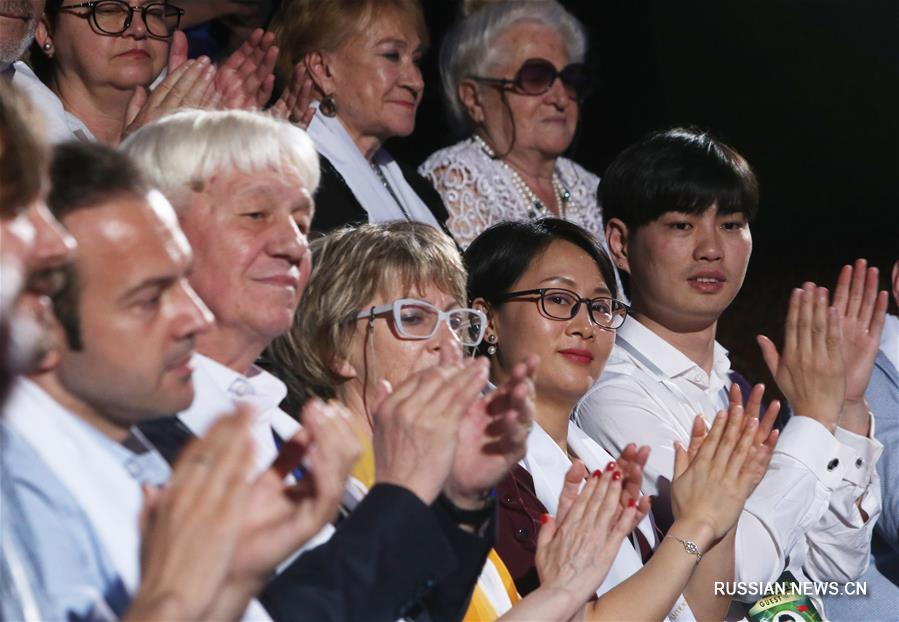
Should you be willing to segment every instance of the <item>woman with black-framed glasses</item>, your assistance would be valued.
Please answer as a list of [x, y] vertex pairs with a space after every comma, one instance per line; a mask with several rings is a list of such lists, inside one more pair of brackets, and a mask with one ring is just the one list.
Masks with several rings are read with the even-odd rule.
[[555, 1], [541, 2], [508, 2], [487, 4], [456, 24], [443, 41], [439, 55], [443, 94], [455, 126], [469, 138], [432, 154], [419, 170], [441, 194], [450, 215], [447, 226], [463, 249], [488, 226], [506, 220], [528, 220], [551, 215], [575, 222], [603, 241], [603, 223], [596, 197], [599, 178], [563, 156], [574, 139], [583, 101], [591, 88], [592, 72], [584, 63], [587, 41], [584, 26]]
[[[137, 87], [148, 88], [165, 67], [173, 36], [185, 11], [176, 5], [162, 0], [48, 0], [43, 17], [37, 29], [31, 55], [37, 76], [57, 96], [62, 109], [56, 113], [70, 129], [75, 138], [98, 141], [114, 146], [118, 144], [126, 127], [129, 108]], [[207, 58], [202, 62], [188, 61], [179, 72], [191, 72], [189, 81], [178, 82], [178, 88], [193, 87], [198, 97], [211, 84], [215, 74], [215, 69]]]

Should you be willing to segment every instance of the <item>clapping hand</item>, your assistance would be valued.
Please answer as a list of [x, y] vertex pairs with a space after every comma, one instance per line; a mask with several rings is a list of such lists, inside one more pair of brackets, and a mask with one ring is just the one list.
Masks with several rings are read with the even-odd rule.
[[312, 101], [313, 82], [306, 69], [305, 63], [301, 61], [295, 65], [288, 82], [279, 98], [269, 110], [270, 114], [278, 118], [285, 119], [306, 129], [310, 124], [315, 113], [315, 108], [310, 105]]
[[796, 415], [809, 417], [818, 421], [832, 432], [836, 429], [846, 391], [846, 380], [842, 348], [841, 325], [837, 309], [828, 305], [828, 293], [826, 289], [817, 287], [812, 283], [805, 283], [802, 289], [794, 289], [791, 295], [786, 322], [783, 354], [779, 354], [776, 348], [769, 338], [759, 335], [758, 340], [765, 362]]
[[274, 69], [279, 51], [275, 43], [275, 35], [256, 28], [250, 36], [219, 68], [215, 78], [215, 88], [221, 97], [221, 105], [228, 109], [243, 109], [258, 110], [265, 106], [271, 96], [274, 84]]

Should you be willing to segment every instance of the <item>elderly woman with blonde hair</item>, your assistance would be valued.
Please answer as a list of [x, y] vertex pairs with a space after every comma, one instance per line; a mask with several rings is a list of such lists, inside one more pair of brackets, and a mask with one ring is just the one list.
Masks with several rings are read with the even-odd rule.
[[[461, 365], [463, 348], [478, 346], [487, 327], [483, 313], [465, 306], [466, 273], [453, 241], [446, 234], [421, 223], [397, 222], [336, 231], [312, 243], [314, 270], [289, 335], [275, 341], [270, 351], [275, 367], [298, 402], [308, 397], [337, 398], [353, 415], [358, 436], [366, 448], [352, 475], [347, 510], [351, 510], [376, 479], [379, 425], [377, 406], [391, 385], [395, 394], [422, 389], [408, 387], [420, 372]], [[504, 614], [511, 619], [570, 619], [602, 581], [622, 540], [646, 510], [621, 505], [621, 484], [609, 473], [591, 480], [579, 496], [576, 481], [560, 504], [560, 529], [547, 529], [536, 557], [546, 587], [521, 601], [508, 571], [495, 550], [490, 552], [474, 591], [465, 620], [492, 620]], [[452, 471], [436, 504], [452, 507], [451, 515], [470, 515], [485, 510], [492, 513], [492, 498], [489, 493], [523, 454], [526, 429], [511, 452], [479, 432], [503, 425], [511, 404], [529, 396], [536, 360], [520, 362], [498, 389], [479, 398], [462, 418]], [[469, 359], [468, 365], [481, 365], [482, 361]]]
[[428, 44], [428, 34], [419, 0], [288, 0], [271, 21], [281, 53], [276, 73], [281, 82], [297, 81], [296, 74], [305, 72], [312, 84], [312, 98], [317, 109], [308, 129], [322, 158], [322, 178], [313, 230], [327, 231], [348, 223], [410, 220], [442, 227], [448, 215], [437, 192], [411, 168], [397, 162], [382, 146], [388, 138], [412, 134], [424, 86], [418, 63]]
[[418, 170], [436, 187], [449, 213], [448, 227], [458, 243], [465, 247], [490, 225], [507, 220], [527, 220], [554, 215], [584, 227], [598, 239], [604, 240], [602, 218], [596, 195], [599, 178], [562, 155], [572, 143], [580, 117], [582, 103], [592, 81], [584, 61], [588, 39], [583, 25], [554, 0], [472, 3], [471, 13], [452, 28], [441, 45], [440, 68], [443, 92], [452, 122], [469, 138], [432, 154]]

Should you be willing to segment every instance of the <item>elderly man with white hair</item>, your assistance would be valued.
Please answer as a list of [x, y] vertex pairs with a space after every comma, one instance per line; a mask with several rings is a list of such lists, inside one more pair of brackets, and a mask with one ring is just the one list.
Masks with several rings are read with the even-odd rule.
[[[313, 195], [319, 180], [318, 160], [308, 136], [300, 130], [259, 113], [235, 111], [182, 111], [142, 128], [122, 145], [171, 201], [195, 254], [190, 283], [216, 317], [215, 326], [197, 338], [198, 354], [193, 360], [196, 397], [190, 408], [177, 416], [142, 425], [143, 432], [171, 460], [190, 436], [203, 434], [215, 416], [239, 403], [251, 403], [261, 414], [253, 425], [257, 463], [261, 469], [275, 457], [277, 444], [297, 429], [298, 423], [277, 407], [286, 395], [286, 385], [254, 363], [274, 338], [287, 332], [310, 274], [311, 263], [306, 238], [314, 211]], [[476, 508], [469, 503], [471, 490], [437, 503], [422, 490], [441, 490], [450, 470], [458, 434], [444, 426], [422, 425], [422, 421], [447, 419], [437, 404], [423, 412], [403, 411], [398, 400], [386, 399], [374, 415], [386, 431], [378, 452], [376, 484], [350, 517], [343, 521], [327, 543], [299, 556], [267, 589], [262, 599], [275, 618], [342, 619], [395, 619], [424, 612], [434, 619], [460, 619], [492, 542], [493, 505], [487, 491], [478, 491]], [[465, 370], [435, 369], [426, 372], [451, 381]], [[434, 462], [435, 455], [451, 455], [445, 469]], [[463, 468], [483, 469], [476, 459]], [[528, 414], [523, 414], [520, 426], [528, 427]], [[447, 408], [468, 408], [456, 403]]]

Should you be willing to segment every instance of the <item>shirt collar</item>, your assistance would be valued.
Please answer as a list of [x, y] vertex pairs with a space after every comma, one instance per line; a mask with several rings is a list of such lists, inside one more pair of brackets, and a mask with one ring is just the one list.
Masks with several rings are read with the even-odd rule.
[[[700, 367], [674, 346], [630, 316], [625, 323], [617, 330], [616, 345], [626, 351], [640, 366], [657, 376], [673, 379], [684, 376], [698, 384], [714, 384]], [[727, 350], [716, 341], [714, 345], [712, 375], [724, 379], [731, 368]]]

